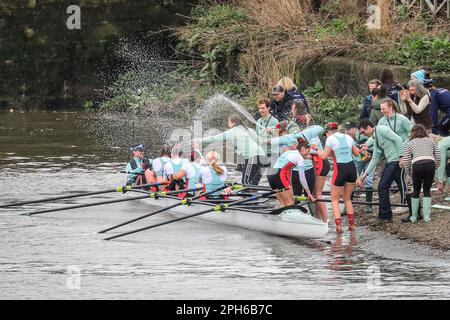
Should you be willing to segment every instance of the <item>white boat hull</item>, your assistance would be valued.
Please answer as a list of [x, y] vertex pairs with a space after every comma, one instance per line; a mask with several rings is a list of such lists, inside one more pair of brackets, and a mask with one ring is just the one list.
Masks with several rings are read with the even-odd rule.
[[[228, 210], [224, 212], [212, 212], [197, 216], [198, 218], [218, 223], [235, 226], [279, 236], [298, 238], [323, 238], [328, 232], [328, 224], [307, 214], [302, 213], [298, 210], [291, 210], [278, 215], [262, 214], [242, 211]], [[181, 205], [167, 211], [180, 217], [190, 215], [207, 209], [211, 209], [211, 206], [199, 204], [194, 204], [191, 206]], [[158, 199], [147, 199], [145, 200], [149, 205], [160, 208], [166, 207], [175, 204], [178, 200], [166, 198], [160, 198]]]

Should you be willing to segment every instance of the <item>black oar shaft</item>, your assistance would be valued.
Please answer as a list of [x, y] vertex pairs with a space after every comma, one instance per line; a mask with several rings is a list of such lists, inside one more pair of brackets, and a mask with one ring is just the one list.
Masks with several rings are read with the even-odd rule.
[[[110, 204], [123, 202], [144, 199], [150, 197], [151, 194], [147, 194], [142, 196], [130, 198], [111, 200], [104, 201], [93, 203], [76, 205], [72, 206], [58, 208], [35, 211], [30, 213], [22, 214], [25, 215], [31, 216], [45, 213], [61, 211], [68, 210], [97, 206]], [[176, 192], [187, 192], [192, 191], [197, 189], [187, 189], [185, 190], [180, 190]], [[169, 192], [167, 193], [162, 193], [165, 194], [172, 194]]]
[[[81, 197], [110, 193], [127, 191], [127, 186], [122, 186], [124, 187], [119, 187], [112, 189], [105, 190], [85, 193], [79, 194], [62, 196], [42, 199], [37, 200], [33, 200], [21, 202], [12, 203], [3, 205], [0, 205], [0, 208], [4, 208], [8, 207], [19, 206], [30, 204], [47, 202], [59, 200], [70, 199]], [[141, 189], [147, 187], [160, 185], [160, 183], [156, 184], [149, 184], [138, 186], [128, 187], [129, 191], [133, 189]]]
[[[103, 230], [97, 233], [104, 233], [132, 223], [143, 219], [149, 217], [153, 216], [157, 214], [184, 204], [180, 198], [180, 201], [174, 204], [151, 213], [143, 215], [128, 221], [122, 223]], [[196, 196], [191, 198], [191, 200], [195, 200], [200, 198], [204, 196], [207, 196], [216, 192], [218, 192], [227, 188], [229, 187], [225, 185], [224, 186], [208, 192], [202, 193]]]
[[111, 240], [128, 235], [147, 230], [179, 221], [185, 220], [191, 218], [212, 212], [217, 211], [227, 210], [227, 206], [232, 206], [247, 202], [248, 201], [255, 200], [266, 195], [272, 194], [283, 191], [281, 190], [276, 191], [272, 191], [266, 194], [255, 196], [248, 199], [244, 199], [238, 200], [224, 207], [221, 205], [216, 206], [212, 208], [201, 211], [197, 213], [182, 217], [163, 222], [149, 226], [134, 230], [124, 233], [116, 235], [111, 237], [105, 238], [105, 240]]

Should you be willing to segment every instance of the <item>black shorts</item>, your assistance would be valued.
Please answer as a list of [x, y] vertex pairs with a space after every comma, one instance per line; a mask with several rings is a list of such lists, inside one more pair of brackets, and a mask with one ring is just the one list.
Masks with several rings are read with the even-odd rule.
[[[295, 196], [300, 196], [303, 194], [307, 195], [306, 194], [303, 189], [302, 185], [300, 181], [299, 172], [297, 171], [292, 171], [292, 184], [293, 192]], [[309, 188], [311, 193], [314, 193], [315, 179], [316, 175], [315, 174], [315, 170], [316, 169], [312, 168], [305, 171], [305, 176], [307, 181], [308, 187]]]
[[334, 170], [332, 179], [331, 184], [338, 187], [342, 187], [347, 183], [355, 183], [357, 179], [357, 172], [356, 167], [354, 161], [350, 161], [352, 162], [344, 163], [334, 163]]
[[285, 170], [287, 169], [275, 169], [277, 170], [274, 174], [268, 175], [268, 180], [269, 184], [273, 191], [274, 190], [278, 190], [285, 189], [290, 187], [291, 179], [291, 169]]
[[327, 176], [330, 170], [330, 164], [328, 160], [327, 159], [323, 160], [322, 158], [317, 155], [313, 155], [312, 158], [314, 165], [316, 176], [325, 177]]

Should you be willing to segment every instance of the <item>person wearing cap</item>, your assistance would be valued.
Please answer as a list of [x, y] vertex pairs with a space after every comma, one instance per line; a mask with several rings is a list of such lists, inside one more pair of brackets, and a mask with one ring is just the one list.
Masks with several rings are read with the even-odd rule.
[[423, 84], [424, 84], [427, 74], [425, 70], [421, 69], [411, 73], [410, 78], [411, 76], [411, 80], [418, 80]]
[[[450, 136], [450, 91], [444, 88], [437, 88], [433, 81], [430, 78], [430, 85], [429, 90], [431, 94], [431, 115], [433, 123], [433, 127], [432, 132], [441, 136]], [[439, 112], [446, 114], [439, 120]]]
[[331, 182], [331, 195], [332, 207], [335, 220], [337, 233], [342, 233], [341, 218], [341, 210], [339, 205], [341, 197], [343, 198], [348, 221], [349, 231], [354, 231], [356, 228], [354, 222], [354, 209], [351, 200], [352, 193], [354, 189], [357, 178], [356, 166], [353, 160], [353, 156], [359, 156], [359, 150], [356, 146], [353, 138], [346, 134], [338, 131], [338, 129], [346, 130], [339, 127], [336, 121], [325, 125], [325, 133], [327, 138], [323, 152], [316, 145], [315, 148], [318, 154], [322, 159], [326, 159], [331, 155], [333, 156], [334, 164], [333, 176]]
[[156, 178], [152, 170], [152, 162], [148, 158], [144, 157], [145, 144], [135, 144], [131, 146], [132, 158], [126, 167], [126, 171], [128, 175], [128, 184], [136, 185], [140, 185], [155, 182]]
[[280, 122], [287, 119], [288, 121], [292, 105], [292, 101], [295, 99], [292, 96], [287, 94], [285, 90], [281, 85], [276, 85], [272, 90], [272, 97], [273, 99], [271, 103], [271, 112]]
[[[370, 138], [360, 133], [357, 127], [359, 126], [355, 123], [351, 122], [347, 122], [344, 126], [347, 134], [353, 138], [358, 148], [367, 142], [367, 141]], [[367, 150], [366, 152], [362, 152], [357, 156], [354, 157], [356, 167], [358, 176], [365, 172], [370, 162], [371, 157], [370, 152], [373, 150]], [[364, 180], [364, 187], [366, 190], [373, 190], [373, 183], [374, 171]], [[372, 203], [373, 197], [373, 193], [374, 192], [370, 191], [365, 192], [366, 202]], [[373, 212], [373, 208], [370, 203], [367, 207], [367, 212]]]
[[311, 201], [315, 202], [315, 199], [308, 185], [307, 179], [305, 175], [305, 165], [304, 160], [310, 151], [310, 146], [308, 142], [302, 138], [297, 139], [296, 148], [287, 151], [279, 157], [273, 167], [273, 169], [268, 172], [268, 181], [272, 190], [285, 190], [276, 194], [276, 197], [279, 202], [281, 207], [285, 207], [293, 205], [295, 203], [294, 199], [292, 175], [292, 171], [295, 167], [299, 173], [299, 180], [308, 197]]
[[[366, 119], [361, 121], [358, 126], [361, 133], [374, 138], [374, 148], [372, 158], [366, 171], [361, 174], [357, 181], [358, 186], [363, 187], [364, 180], [373, 172], [383, 154], [387, 162], [383, 171], [378, 187], [379, 203], [379, 210], [378, 219], [381, 221], [392, 221], [393, 214], [390, 203], [390, 190], [391, 184], [395, 181], [398, 186], [402, 186], [400, 162], [403, 156], [403, 142], [399, 135], [395, 134], [388, 126], [380, 125], [376, 126], [370, 121]], [[404, 198], [404, 189], [400, 188], [401, 197]]]

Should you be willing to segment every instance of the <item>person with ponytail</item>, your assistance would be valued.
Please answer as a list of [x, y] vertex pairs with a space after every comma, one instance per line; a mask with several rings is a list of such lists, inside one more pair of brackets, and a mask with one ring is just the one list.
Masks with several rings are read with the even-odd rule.
[[[227, 169], [225, 166], [221, 166], [217, 163], [220, 161], [220, 154], [215, 151], [211, 151], [206, 154], [206, 166], [203, 166], [200, 170], [199, 177], [199, 181], [203, 186], [203, 192], [210, 192], [223, 186], [224, 186], [227, 181]], [[212, 196], [218, 195], [224, 193], [228, 193], [228, 191], [219, 191], [212, 194]]]
[[242, 183], [245, 185], [258, 185], [261, 178], [261, 165], [267, 163], [264, 151], [258, 143], [258, 139], [256, 133], [252, 130], [246, 127], [241, 117], [237, 114], [233, 114], [228, 119], [228, 124], [229, 130], [219, 134], [193, 140], [194, 143], [201, 143], [205, 144], [222, 141], [223, 142], [230, 142], [234, 145], [237, 154], [241, 156], [244, 160], [242, 175]]

